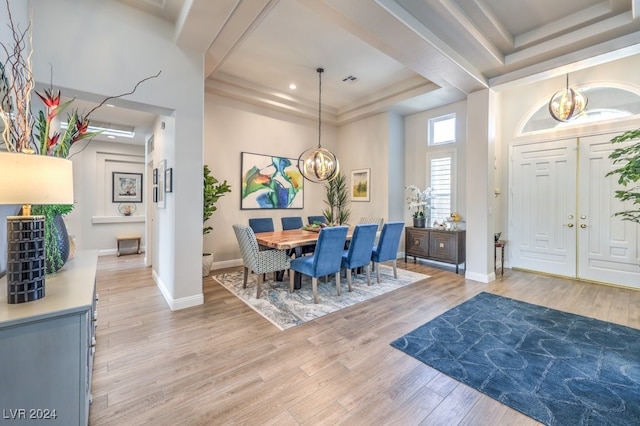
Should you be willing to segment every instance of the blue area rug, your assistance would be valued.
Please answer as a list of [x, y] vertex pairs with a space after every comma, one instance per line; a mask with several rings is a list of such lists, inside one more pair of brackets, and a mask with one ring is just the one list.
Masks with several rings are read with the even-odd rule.
[[640, 425], [640, 330], [634, 329], [486, 293], [481, 293], [391, 343], [396, 348], [489, 396], [547, 425]]

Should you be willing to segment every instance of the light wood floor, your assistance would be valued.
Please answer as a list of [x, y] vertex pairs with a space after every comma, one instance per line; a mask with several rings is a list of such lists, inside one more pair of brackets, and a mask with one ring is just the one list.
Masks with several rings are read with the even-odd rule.
[[142, 265], [142, 255], [100, 257], [97, 285], [99, 294], [97, 344], [92, 387], [91, 425], [211, 425], [226, 424], [261, 425], [414, 425], [535, 425], [533, 420], [442, 374], [390, 346], [390, 342], [451, 308], [483, 291], [633, 327], [640, 328], [640, 292], [612, 287], [509, 270], [495, 282], [486, 284], [465, 280], [462, 275], [420, 264], [398, 262], [399, 267], [429, 274], [431, 278], [283, 332], [279, 330], [210, 278], [204, 280], [204, 305], [174, 312], [170, 311], [152, 279], [150, 269]]

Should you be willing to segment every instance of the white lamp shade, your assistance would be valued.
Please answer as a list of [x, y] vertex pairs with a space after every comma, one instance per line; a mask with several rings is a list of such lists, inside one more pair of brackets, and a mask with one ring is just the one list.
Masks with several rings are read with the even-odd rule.
[[44, 155], [0, 152], [0, 204], [73, 204], [73, 183], [72, 162], [66, 159]]

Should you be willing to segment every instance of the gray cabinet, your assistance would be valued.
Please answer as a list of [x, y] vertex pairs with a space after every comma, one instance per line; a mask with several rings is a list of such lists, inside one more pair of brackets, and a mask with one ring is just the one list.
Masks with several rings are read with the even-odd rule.
[[6, 304], [6, 279], [0, 280], [0, 374], [0, 423], [63, 425], [87, 425], [91, 398], [91, 381], [95, 343], [96, 303], [95, 282], [97, 262], [97, 251], [77, 252], [57, 274], [47, 276], [45, 286], [45, 297], [37, 301], [19, 304]]
[[417, 257], [446, 263], [455, 264], [457, 274], [459, 270], [459, 265], [466, 261], [466, 231], [462, 230], [450, 231], [428, 228], [405, 227], [405, 263], [407, 260], [407, 256], [414, 256], [414, 262]]

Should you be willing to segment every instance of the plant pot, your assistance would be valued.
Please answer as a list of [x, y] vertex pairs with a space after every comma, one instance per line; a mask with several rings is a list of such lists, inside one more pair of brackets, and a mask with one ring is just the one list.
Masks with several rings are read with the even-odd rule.
[[417, 228], [424, 228], [426, 224], [426, 217], [420, 217], [418, 218], [413, 218], [413, 226]]
[[208, 277], [210, 273], [213, 261], [213, 258], [212, 253], [203, 253], [202, 264], [202, 277]]
[[46, 273], [54, 273], [61, 269], [68, 259], [70, 251], [70, 242], [66, 226], [62, 216], [56, 214], [53, 218], [53, 228], [52, 230], [53, 234], [49, 242], [53, 243], [56, 247], [56, 251], [60, 254], [58, 259], [49, 257], [46, 258]]

